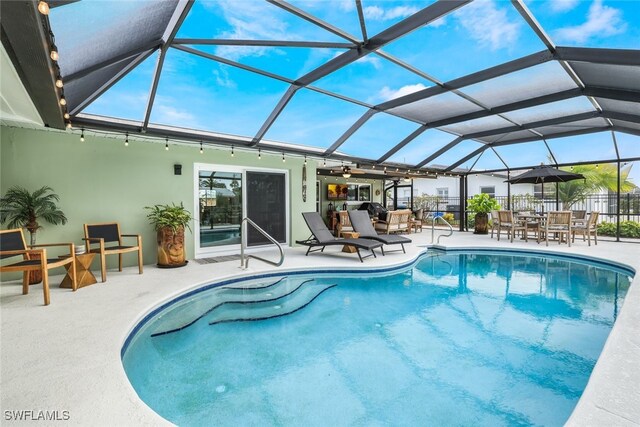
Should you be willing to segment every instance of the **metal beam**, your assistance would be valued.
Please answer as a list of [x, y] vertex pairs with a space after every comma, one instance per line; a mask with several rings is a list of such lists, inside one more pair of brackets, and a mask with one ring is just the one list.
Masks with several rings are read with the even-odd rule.
[[615, 131], [625, 133], [637, 136], [640, 136], [640, 130], [622, 126], [616, 125], [614, 122], [613, 129]]
[[149, 121], [153, 106], [157, 89], [165, 58], [167, 50], [167, 45], [164, 45], [160, 50], [157, 60], [153, 78], [149, 94], [147, 105], [145, 111], [143, 122], [143, 132], [148, 127]]
[[482, 153], [488, 148], [490, 147], [487, 146], [482, 146], [472, 152], [456, 162], [444, 169], [445, 172], [448, 172], [454, 169], [462, 164], [467, 161]]
[[334, 152], [350, 137], [372, 117], [378, 111], [371, 109], [369, 109], [346, 131], [325, 151], [324, 155], [326, 156], [330, 155]]
[[511, 126], [495, 129], [462, 135], [466, 139], [475, 139], [519, 131], [532, 129], [540, 127], [579, 121], [601, 116], [601, 113], [596, 111], [591, 111], [572, 115], [526, 123], [519, 126]]
[[55, 84], [57, 72], [49, 56], [49, 33], [45, 30], [41, 16], [37, 9], [37, 1], [1, 1], [0, 5], [1, 25], [0, 37], [3, 45], [24, 87], [32, 101], [45, 126], [64, 130], [63, 109], [59, 103], [59, 92]]
[[602, 112], [602, 116], [609, 119], [626, 121], [634, 123], [640, 123], [640, 115], [611, 111], [606, 110]]
[[[430, 5], [383, 31], [377, 35], [371, 38], [358, 49], [348, 51], [324, 64], [298, 79], [296, 83], [302, 86], [306, 86], [339, 69], [365, 56], [402, 36], [447, 14], [469, 2], [471, 0], [451, 0], [449, 1], [440, 1]], [[281, 0], [267, 0], [273, 3], [286, 3]]]
[[139, 64], [148, 58], [156, 50], [150, 50], [141, 54], [140, 54], [115, 75], [103, 84], [76, 106], [72, 106], [72, 108], [68, 113], [73, 116], [79, 113], [120, 80]]
[[606, 88], [591, 86], [586, 86], [583, 91], [586, 96], [624, 101], [640, 103], [640, 91], [633, 91], [617, 89]]
[[355, 0], [361, 31], [363, 37], [363, 41], [366, 43], [368, 39], [365, 22], [363, 9], [361, 0]]
[[182, 45], [171, 45], [172, 48], [186, 52], [208, 59], [228, 65], [248, 71], [268, 77], [291, 84], [295, 82], [288, 78], [243, 64], [233, 61], [211, 54]]
[[478, 83], [547, 62], [553, 59], [553, 55], [546, 50], [502, 64], [452, 80], [443, 84], [443, 87], [435, 86], [382, 103], [377, 106], [378, 109], [385, 110], [408, 104], [456, 89]]
[[194, 3], [194, 0], [179, 0], [173, 14], [168, 23], [164, 33], [163, 34], [162, 39], [165, 45], [171, 44], [180, 28], [190, 11]]
[[[598, 164], [615, 163], [619, 160], [616, 159], [599, 159], [595, 160], [572, 162], [568, 162], [557, 164], [554, 166], [559, 167]], [[481, 174], [498, 173], [508, 171], [507, 169], [493, 169], [491, 170], [484, 170], [481, 172], [468, 172], [464, 175], [476, 174], [483, 173]], [[515, 168], [509, 169], [509, 171], [524, 170], [532, 169], [540, 164], [535, 164], [537, 165], [521, 166]], [[640, 157], [632, 157], [630, 158], [624, 158], [620, 159], [621, 162], [631, 162], [640, 161]]]
[[[583, 129], [544, 135], [544, 139], [552, 139], [565, 137], [582, 135], [599, 132], [605, 131], [610, 129], [609, 125], [601, 127], [594, 127]], [[535, 137], [529, 137], [516, 139], [508, 141], [502, 141], [490, 144], [487, 146], [498, 146], [511, 145], [521, 143], [537, 141], [543, 139], [535, 135]]]
[[421, 126], [406, 137], [399, 143], [392, 148], [392, 149], [388, 151], [375, 162], [380, 163], [385, 161], [392, 156], [417, 137], [426, 131], [429, 128], [425, 126]]
[[417, 164], [414, 168], [420, 168], [434, 160], [442, 154], [450, 149], [454, 147], [465, 139], [461, 137], [457, 137], [457, 138], [438, 150], [428, 157], [421, 162]]
[[570, 47], [556, 47], [556, 57], [560, 60], [586, 62], [615, 65], [640, 66], [640, 50], [634, 49], [610, 49], [592, 48]]
[[145, 44], [145, 45], [127, 52], [117, 55], [106, 60], [70, 74], [63, 76], [65, 84], [68, 84], [73, 81], [81, 78], [96, 71], [114, 64], [128, 58], [134, 57], [153, 49], [159, 48], [162, 44], [162, 40], [155, 40]]
[[300, 89], [298, 86], [291, 85], [284, 94], [269, 116], [263, 124], [249, 145], [253, 146], [257, 145], [261, 140], [280, 114], [291, 99], [297, 90]]
[[267, 0], [268, 2], [285, 10], [319, 27], [351, 42], [358, 45], [360, 42], [357, 38], [346, 32], [314, 16], [282, 0]]
[[272, 40], [259, 40], [237, 39], [208, 39], [186, 38], [180, 38], [173, 41], [173, 45], [203, 45], [226, 46], [249, 46], [272, 47], [285, 47], [308, 48], [330, 48], [353, 49], [357, 47], [353, 43], [331, 42], [307, 41]]
[[541, 41], [545, 44], [550, 51], [554, 52], [556, 48], [555, 44], [553, 42], [535, 18], [530, 12], [522, 0], [511, 0], [512, 5], [513, 5], [523, 18], [536, 34]]

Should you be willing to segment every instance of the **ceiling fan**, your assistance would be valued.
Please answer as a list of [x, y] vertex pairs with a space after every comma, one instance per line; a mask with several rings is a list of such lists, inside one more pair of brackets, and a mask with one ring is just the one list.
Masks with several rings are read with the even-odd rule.
[[364, 170], [360, 169], [351, 167], [346, 165], [341, 165], [343, 166], [338, 166], [331, 168], [330, 167], [331, 173], [337, 173], [341, 174], [344, 178], [349, 178], [352, 176], [350, 175], [359, 174], [364, 174], [367, 172]]

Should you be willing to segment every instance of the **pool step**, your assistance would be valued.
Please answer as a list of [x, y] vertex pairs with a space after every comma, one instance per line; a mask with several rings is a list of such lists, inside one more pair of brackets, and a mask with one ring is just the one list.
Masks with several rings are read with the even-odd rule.
[[268, 299], [261, 301], [239, 302], [229, 302], [225, 303], [212, 312], [210, 316], [209, 325], [214, 325], [219, 323], [241, 321], [253, 321], [262, 320], [279, 317], [290, 314], [300, 310], [313, 302], [320, 294], [338, 285], [317, 284], [313, 283], [303, 287], [301, 286], [290, 293], [276, 298]]
[[179, 331], [190, 326], [222, 305], [229, 303], [239, 303], [262, 302], [277, 299], [292, 293], [305, 284], [315, 279], [311, 279], [302, 281], [289, 279], [285, 276], [276, 281], [265, 284], [250, 285], [241, 287], [235, 286], [225, 286], [207, 291], [205, 296], [200, 293], [191, 298], [182, 301], [160, 318], [157, 326], [151, 336], [157, 336]]

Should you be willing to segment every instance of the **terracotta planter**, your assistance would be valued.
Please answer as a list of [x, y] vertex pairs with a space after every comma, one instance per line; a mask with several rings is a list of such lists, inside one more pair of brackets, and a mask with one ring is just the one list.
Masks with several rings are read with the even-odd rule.
[[488, 214], [486, 213], [477, 213], [475, 216], [475, 229], [474, 234], [488, 234]]
[[[38, 284], [42, 282], [42, 272], [38, 270], [39, 271], [31, 271], [27, 273], [29, 276], [29, 284], [32, 285]], [[41, 257], [40, 253], [30, 253], [30, 259], [33, 260], [39, 260], [42, 258]]]
[[186, 256], [184, 246], [184, 228], [179, 229], [174, 232], [171, 228], [166, 227], [157, 231], [158, 261], [158, 267], [165, 268], [172, 268], [181, 267], [187, 264]]

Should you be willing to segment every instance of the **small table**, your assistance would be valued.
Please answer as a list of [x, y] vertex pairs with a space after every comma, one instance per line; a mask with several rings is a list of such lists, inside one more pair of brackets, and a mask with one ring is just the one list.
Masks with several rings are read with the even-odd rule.
[[[91, 264], [96, 255], [95, 253], [86, 253], [82, 254], [77, 254], [75, 257], [76, 277], [77, 289], [97, 283], [96, 277], [94, 275], [90, 270]], [[70, 275], [71, 264], [66, 264], [65, 267], [67, 273], [59, 287], [62, 288], [68, 288], [72, 289], [72, 279]]]
[[418, 220], [410, 220], [409, 223], [409, 232], [410, 234], [412, 227], [414, 231], [414, 233], [416, 233], [419, 231], [422, 232], [422, 221]]
[[[360, 237], [360, 233], [356, 232], [342, 232], [343, 237], [346, 238], [358, 238]], [[342, 251], [343, 252], [349, 253], [353, 253], [357, 252], [357, 248], [353, 246], [349, 245], [344, 245]]]

